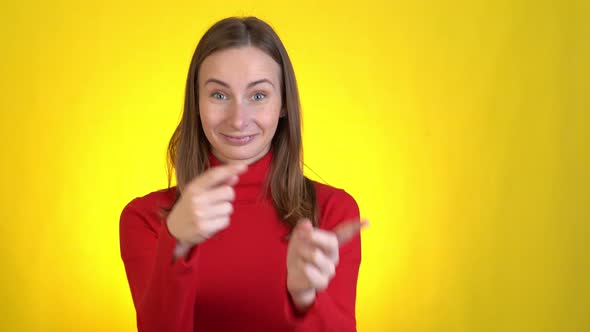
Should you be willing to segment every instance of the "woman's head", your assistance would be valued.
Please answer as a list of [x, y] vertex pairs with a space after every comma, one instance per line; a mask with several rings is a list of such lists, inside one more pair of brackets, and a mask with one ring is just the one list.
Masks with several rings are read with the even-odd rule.
[[298, 217], [307, 217], [315, 221], [315, 192], [310, 181], [304, 178], [302, 168], [301, 122], [299, 96], [294, 71], [288, 55], [281, 41], [270, 25], [254, 17], [237, 18], [232, 16], [215, 23], [202, 37], [192, 58], [186, 84], [184, 108], [182, 118], [171, 139], [168, 150], [169, 182], [173, 168], [175, 172], [179, 191], [193, 178], [201, 174], [209, 165], [208, 156], [210, 152], [223, 161], [239, 160], [251, 163], [263, 156], [269, 149], [273, 148], [273, 158], [269, 180], [270, 189], [276, 209], [293, 225]]
[[281, 76], [279, 64], [258, 48], [249, 45], [217, 51], [205, 58], [198, 71], [198, 98], [199, 120], [212, 152], [221, 161], [239, 161], [250, 163], [262, 157], [268, 152], [277, 127], [282, 107]]
[[[214, 24], [203, 36], [198, 44], [190, 65], [186, 86], [184, 111], [181, 122], [172, 138], [169, 148], [169, 160], [176, 173], [178, 186], [181, 190], [185, 184], [208, 167], [208, 152], [214, 152], [219, 159], [252, 161], [263, 155], [270, 139], [276, 153], [281, 154], [281, 150], [290, 149], [288, 155], [300, 155], [301, 139], [299, 98], [293, 69], [285, 48], [274, 30], [266, 23], [254, 17], [238, 18], [233, 17], [224, 19]], [[247, 98], [261, 98], [253, 93], [263, 87], [272, 93], [268, 101], [253, 101]], [[244, 145], [231, 144], [231, 139], [222, 135], [226, 135], [253, 140]], [[261, 83], [248, 89], [247, 85], [260, 79], [267, 79], [274, 84]], [[216, 88], [223, 88], [224, 95], [210, 95]], [[267, 114], [262, 115], [254, 109], [262, 106]], [[229, 110], [222, 120], [220, 116], [221, 109]], [[248, 138], [242, 136], [259, 133], [258, 137]], [[258, 113], [260, 118], [261, 123], [252, 117]], [[226, 97], [232, 100], [218, 100]], [[230, 86], [223, 87], [221, 82]], [[236, 129], [235, 125], [244, 126]]]

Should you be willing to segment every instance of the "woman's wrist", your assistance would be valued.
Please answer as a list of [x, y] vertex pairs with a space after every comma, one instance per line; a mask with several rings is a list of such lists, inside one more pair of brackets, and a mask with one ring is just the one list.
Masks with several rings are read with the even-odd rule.
[[289, 292], [296, 311], [299, 314], [304, 314], [311, 306], [314, 302], [316, 297], [316, 290], [314, 289], [304, 291], [295, 293]]
[[182, 258], [186, 256], [190, 250], [192, 246], [188, 244], [184, 243], [178, 240], [175, 248], [174, 251], [174, 257], [175, 259]]

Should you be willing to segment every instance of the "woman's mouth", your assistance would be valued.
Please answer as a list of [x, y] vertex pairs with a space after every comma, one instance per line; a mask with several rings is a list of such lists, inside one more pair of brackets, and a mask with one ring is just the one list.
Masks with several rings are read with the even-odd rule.
[[221, 134], [221, 135], [226, 142], [232, 145], [241, 146], [239, 145], [244, 145], [249, 143], [254, 139], [257, 134], [251, 135], [239, 135], [233, 136], [235, 135], [229, 135]]

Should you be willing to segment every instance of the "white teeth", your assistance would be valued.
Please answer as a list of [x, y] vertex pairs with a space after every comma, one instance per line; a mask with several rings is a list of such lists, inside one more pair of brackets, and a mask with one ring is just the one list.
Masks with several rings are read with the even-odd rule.
[[240, 136], [242, 137], [227, 136], [227, 137], [231, 139], [247, 139], [252, 137], [254, 135], [249, 135], [251, 136]]
[[242, 136], [236, 137], [237, 136], [222, 135], [224, 136], [230, 141], [242, 143], [248, 142], [253, 139], [253, 138], [255, 135]]

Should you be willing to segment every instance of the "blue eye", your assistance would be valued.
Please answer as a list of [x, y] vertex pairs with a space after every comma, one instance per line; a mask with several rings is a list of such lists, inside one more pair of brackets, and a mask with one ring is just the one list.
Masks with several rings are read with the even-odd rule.
[[265, 95], [261, 93], [258, 93], [254, 95], [253, 98], [256, 102], [257, 101], [264, 99], [266, 97]]
[[216, 92], [211, 95], [214, 99], [217, 99], [222, 100], [226, 99], [226, 96], [221, 93], [217, 92]]

